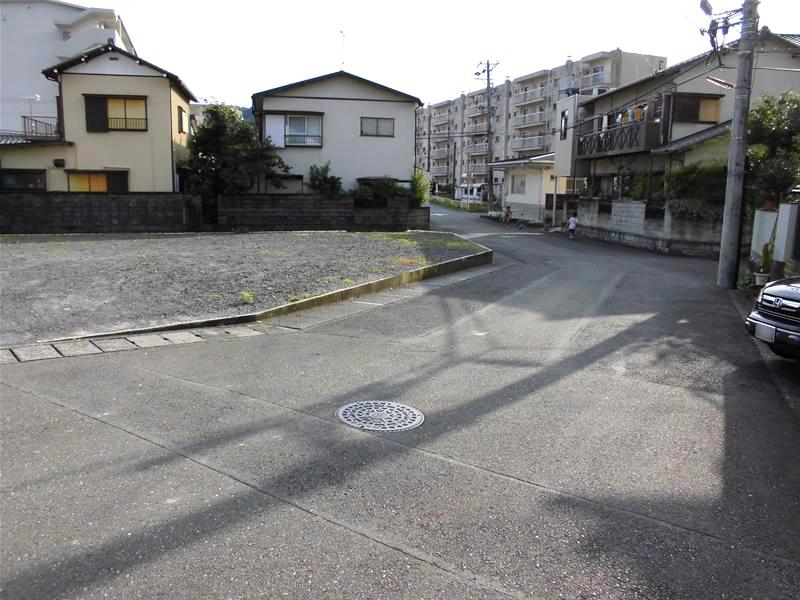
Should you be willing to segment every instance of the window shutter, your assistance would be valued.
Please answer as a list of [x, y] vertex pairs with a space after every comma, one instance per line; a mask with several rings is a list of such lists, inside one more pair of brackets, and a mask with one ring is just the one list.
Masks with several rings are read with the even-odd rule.
[[108, 192], [113, 193], [128, 192], [128, 171], [108, 171], [106, 174]]
[[108, 132], [108, 115], [107, 98], [98, 96], [85, 96], [86, 122], [86, 131], [91, 132]]

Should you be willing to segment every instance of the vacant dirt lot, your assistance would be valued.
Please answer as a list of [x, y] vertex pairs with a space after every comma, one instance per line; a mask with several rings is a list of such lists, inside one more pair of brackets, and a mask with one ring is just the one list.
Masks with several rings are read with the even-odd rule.
[[366, 282], [429, 264], [474, 253], [479, 247], [450, 234], [434, 233], [267, 232], [244, 234], [86, 235], [4, 236], [0, 241], [0, 347], [55, 338], [253, 312], [355, 284]]

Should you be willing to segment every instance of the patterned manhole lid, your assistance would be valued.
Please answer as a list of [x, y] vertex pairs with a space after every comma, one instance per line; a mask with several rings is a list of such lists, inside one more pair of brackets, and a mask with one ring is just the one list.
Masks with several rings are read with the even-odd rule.
[[348, 404], [337, 409], [336, 416], [345, 423], [356, 428], [375, 431], [401, 431], [414, 428], [422, 424], [424, 420], [424, 416], [422, 412], [412, 407], [400, 403], [385, 401], [362, 401]]

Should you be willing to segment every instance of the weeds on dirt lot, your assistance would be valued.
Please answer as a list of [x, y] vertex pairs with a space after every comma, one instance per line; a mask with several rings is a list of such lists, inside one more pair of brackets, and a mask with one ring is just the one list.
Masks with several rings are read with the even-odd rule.
[[393, 257], [386, 260], [387, 264], [394, 266], [411, 266], [422, 267], [431, 264], [430, 260], [423, 256], [419, 256], [415, 257]]
[[315, 294], [306, 292], [306, 293], [301, 294], [292, 296], [288, 298], [288, 302], [291, 303], [299, 302], [299, 301], [310, 298], [315, 296]]
[[477, 247], [470, 241], [455, 237], [434, 235], [418, 236], [406, 233], [373, 233], [368, 235], [373, 239], [386, 240], [392, 241], [401, 245], [410, 247], [415, 246], [423, 250], [427, 249], [440, 248], [467, 249]]
[[241, 291], [239, 297], [240, 301], [245, 304], [252, 304], [254, 301], [254, 296], [251, 292], [243, 291]]

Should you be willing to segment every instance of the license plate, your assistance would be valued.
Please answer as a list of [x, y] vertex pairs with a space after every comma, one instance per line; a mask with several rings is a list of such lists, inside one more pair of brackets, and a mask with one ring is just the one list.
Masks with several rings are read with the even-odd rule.
[[755, 337], [766, 342], [772, 343], [775, 339], [776, 328], [765, 324], [756, 323], [755, 330]]

